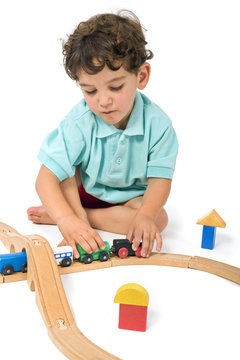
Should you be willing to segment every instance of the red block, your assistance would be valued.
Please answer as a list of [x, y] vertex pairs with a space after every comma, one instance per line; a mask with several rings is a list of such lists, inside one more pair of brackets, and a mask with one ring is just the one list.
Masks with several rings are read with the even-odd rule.
[[140, 306], [134, 305], [120, 304], [119, 309], [119, 323], [118, 327], [121, 329], [124, 329], [138, 331], [146, 331], [147, 313], [147, 306]]

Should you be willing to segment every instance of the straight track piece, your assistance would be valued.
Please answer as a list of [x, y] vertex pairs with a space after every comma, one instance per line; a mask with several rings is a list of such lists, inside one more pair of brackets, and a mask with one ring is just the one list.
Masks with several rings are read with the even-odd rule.
[[113, 267], [114, 266], [139, 265], [155, 265], [170, 266], [184, 268], [188, 268], [188, 265], [191, 258], [191, 256], [174, 254], [162, 253], [152, 253], [149, 258], [128, 257], [123, 259], [120, 258], [116, 256], [110, 258]]

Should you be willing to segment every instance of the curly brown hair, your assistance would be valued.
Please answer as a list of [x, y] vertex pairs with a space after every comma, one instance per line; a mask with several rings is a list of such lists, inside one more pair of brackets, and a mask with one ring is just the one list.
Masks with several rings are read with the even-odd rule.
[[79, 24], [74, 31], [63, 44], [64, 66], [67, 73], [73, 80], [78, 80], [78, 71], [82, 69], [89, 74], [95, 74], [101, 71], [107, 65], [111, 70], [116, 71], [122, 66], [126, 70], [137, 74], [140, 67], [145, 61], [153, 57], [153, 53], [145, 48], [147, 43], [139, 19], [131, 11], [122, 10], [116, 14], [109, 13], [97, 15], [92, 17], [87, 21]]

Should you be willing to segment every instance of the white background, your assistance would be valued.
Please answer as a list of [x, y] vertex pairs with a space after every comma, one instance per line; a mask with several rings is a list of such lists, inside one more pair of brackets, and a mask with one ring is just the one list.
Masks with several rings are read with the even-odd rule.
[[[55, 226], [41, 226], [28, 223], [25, 210], [30, 206], [40, 204], [34, 188], [34, 182], [40, 165], [36, 158], [41, 143], [46, 134], [58, 124], [69, 110], [82, 96], [80, 90], [65, 73], [62, 63], [61, 44], [60, 39], [71, 33], [78, 23], [97, 13], [112, 12], [125, 8], [134, 11], [147, 29], [148, 46], [154, 53], [150, 83], [144, 92], [164, 109], [172, 120], [179, 139], [180, 147], [171, 195], [166, 206], [170, 220], [168, 228], [164, 233], [164, 252], [198, 255], [211, 258], [240, 267], [239, 214], [239, 151], [240, 49], [239, 45], [240, 25], [239, 1], [230, 0], [172, 0], [139, 2], [106, 0], [84, 2], [79, 0], [57, 1], [7, 0], [0, 3], [0, 84], [1, 88], [0, 107], [0, 221], [5, 222], [24, 234], [38, 233], [46, 237], [53, 246], [61, 240], [61, 236]], [[144, 266], [107, 269], [62, 277], [64, 285], [76, 322], [83, 333], [104, 349], [126, 360], [141, 359], [227, 359], [232, 360], [239, 359], [240, 294], [238, 285], [212, 275], [192, 270]], [[26, 282], [0, 285], [0, 358], [17, 359], [65, 359], [48, 338], [46, 329], [34, 301], [35, 294], [29, 291]], [[112, 302], [118, 287], [129, 282], [137, 282], [146, 288], [150, 296], [147, 333], [131, 332], [117, 329], [118, 305]], [[195, 222], [214, 207], [227, 223], [226, 229], [217, 229], [216, 248], [212, 251], [200, 249], [202, 227]], [[115, 235], [102, 233], [103, 239], [111, 242]]]

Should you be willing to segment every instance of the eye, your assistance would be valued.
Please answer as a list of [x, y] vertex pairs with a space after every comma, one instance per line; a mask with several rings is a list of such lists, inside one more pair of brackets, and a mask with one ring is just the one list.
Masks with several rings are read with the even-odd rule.
[[118, 91], [123, 88], [123, 84], [117, 87], [111, 87], [110, 90], [113, 91]]
[[88, 95], [92, 95], [96, 93], [96, 90], [89, 91], [85, 90], [85, 91]]

